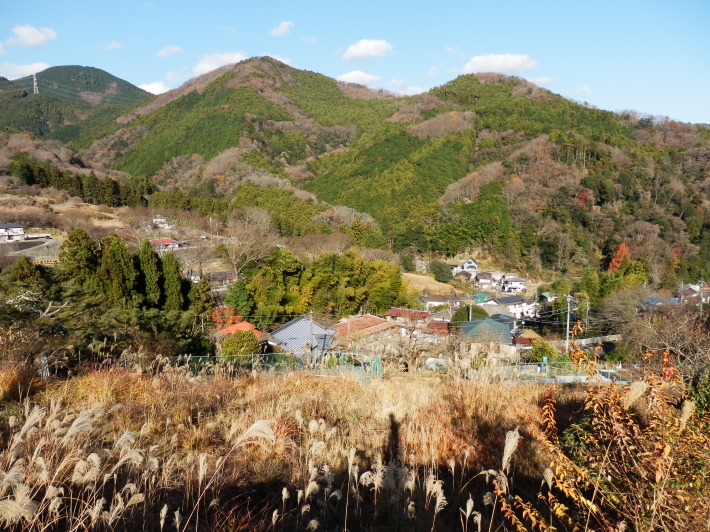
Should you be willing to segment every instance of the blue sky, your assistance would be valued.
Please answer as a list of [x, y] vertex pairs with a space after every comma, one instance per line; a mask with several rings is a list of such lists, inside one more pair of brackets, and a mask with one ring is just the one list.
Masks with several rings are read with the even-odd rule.
[[402, 2], [362, 0], [350, 3], [299, 0], [250, 2], [237, 1], [125, 0], [119, 2], [90, 0], [29, 0], [6, 2], [0, 12], [0, 76], [15, 79], [51, 66], [78, 65], [98, 67], [153, 92], [162, 92], [221, 65], [254, 56], [270, 55], [295, 67], [410, 95], [443, 84], [463, 73], [494, 71], [524, 77], [568, 98], [613, 111], [632, 110], [688, 122], [710, 123], [710, 0], [679, 0], [672, 2], [626, 0], [585, 2], [561, 1], [476, 1]]

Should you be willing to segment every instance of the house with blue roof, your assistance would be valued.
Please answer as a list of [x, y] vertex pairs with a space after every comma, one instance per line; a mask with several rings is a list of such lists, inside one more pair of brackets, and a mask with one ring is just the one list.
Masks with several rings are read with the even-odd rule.
[[292, 352], [295, 356], [304, 357], [305, 354], [312, 355], [316, 359], [321, 357], [329, 347], [336, 330], [316, 322], [310, 314], [306, 314], [286, 323], [271, 333], [272, 338], [276, 340], [279, 347], [285, 351]]

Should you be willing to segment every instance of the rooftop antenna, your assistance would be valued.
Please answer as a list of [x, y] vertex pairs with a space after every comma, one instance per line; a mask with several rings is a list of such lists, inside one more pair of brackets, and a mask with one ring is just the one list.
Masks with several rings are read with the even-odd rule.
[[35, 94], [39, 94], [38, 86], [37, 83], [36, 74], [33, 74], [33, 93]]

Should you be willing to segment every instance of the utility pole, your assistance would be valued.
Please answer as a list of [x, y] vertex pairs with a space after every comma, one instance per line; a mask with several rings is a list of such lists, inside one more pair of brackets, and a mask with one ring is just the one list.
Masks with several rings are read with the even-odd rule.
[[35, 94], [39, 94], [38, 86], [36, 76], [36, 74], [33, 74], [33, 93]]
[[569, 352], [569, 347], [570, 325], [570, 305], [572, 296], [568, 294], [566, 297], [567, 301], [567, 310], [566, 331], [565, 354]]

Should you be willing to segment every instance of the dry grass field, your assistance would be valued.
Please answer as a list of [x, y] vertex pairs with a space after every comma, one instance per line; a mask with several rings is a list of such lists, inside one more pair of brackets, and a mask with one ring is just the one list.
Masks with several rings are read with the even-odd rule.
[[9, 530], [623, 530], [703, 530], [708, 518], [708, 421], [696, 418], [690, 407], [672, 408], [663, 398], [664, 383], [651, 377], [630, 387], [596, 386], [591, 389], [554, 389], [541, 385], [396, 375], [367, 384], [345, 377], [325, 378], [298, 372], [282, 376], [263, 374], [232, 378], [219, 367], [196, 375], [184, 367], [87, 369], [61, 381], [42, 383], [29, 371], [6, 363], [0, 370], [0, 432], [0, 519]]

